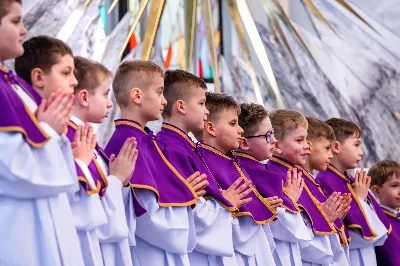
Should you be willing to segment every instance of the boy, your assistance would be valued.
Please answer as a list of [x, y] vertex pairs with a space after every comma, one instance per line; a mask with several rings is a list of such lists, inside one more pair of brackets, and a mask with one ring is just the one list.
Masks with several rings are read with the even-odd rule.
[[164, 95], [168, 103], [164, 109], [162, 116], [164, 121], [161, 130], [157, 135], [158, 139], [163, 146], [162, 150], [167, 159], [185, 175], [198, 171], [207, 175], [208, 187], [207, 185], [205, 198], [212, 198], [206, 201], [202, 196], [193, 211], [198, 242], [194, 250], [189, 255], [191, 265], [238, 265], [234, 256], [232, 238], [232, 221], [231, 212], [248, 203], [252, 198], [243, 199], [251, 192], [246, 184], [241, 187], [237, 188], [241, 180], [239, 179], [228, 190], [222, 191], [201, 159], [196, 153], [196, 145], [187, 134], [191, 132], [201, 131], [209, 113], [205, 106], [206, 96], [206, 85], [203, 80], [190, 73], [180, 70], [169, 70], [165, 72], [164, 87]]
[[350, 250], [350, 265], [376, 265], [376, 258], [374, 250], [374, 246], [379, 246], [383, 244], [387, 237], [387, 233], [390, 225], [386, 221], [385, 216], [379, 205], [373, 197], [368, 191], [370, 182], [370, 177], [366, 175], [365, 171], [357, 172], [355, 178], [347, 174], [347, 169], [354, 169], [360, 161], [363, 155], [361, 148], [362, 140], [362, 129], [352, 122], [342, 119], [335, 118], [325, 121], [333, 130], [337, 139], [332, 146], [333, 158], [326, 172], [319, 172], [316, 179], [326, 193], [330, 194], [335, 191], [343, 193], [351, 193], [352, 199], [351, 208], [344, 219], [344, 223], [349, 230], [351, 241], [349, 246]]
[[376, 254], [378, 265], [386, 266], [391, 266], [400, 265], [400, 259], [398, 255], [400, 252], [400, 213], [399, 215], [400, 207], [400, 164], [394, 161], [388, 160], [384, 160], [373, 165], [368, 172], [368, 176], [371, 176], [371, 183], [370, 187], [373, 193], [378, 200], [387, 218], [390, 222], [392, 226], [392, 231], [385, 242], [383, 246], [375, 247]]
[[[91, 126], [86, 125], [78, 129], [79, 135], [74, 138], [71, 134], [67, 135], [72, 140], [73, 153], [75, 160], [75, 167], [73, 171], [77, 170], [78, 178], [82, 185], [78, 191], [71, 196], [70, 201], [72, 213], [79, 239], [85, 265], [102, 265], [103, 263], [99, 244], [99, 240], [95, 229], [103, 224], [108, 223], [98, 195], [99, 189], [87, 168], [91, 161], [96, 143], [96, 137]], [[24, 54], [15, 60], [15, 66], [16, 72], [28, 82], [45, 99], [50, 101], [52, 93], [58, 88], [62, 88], [72, 94], [77, 83], [74, 73], [74, 60], [71, 49], [63, 42], [57, 39], [45, 36], [36, 36], [24, 42]], [[80, 151], [76, 151], [77, 147]]]
[[[342, 195], [342, 201], [330, 202], [330, 199], [327, 200], [321, 188], [312, 175], [312, 171], [325, 172], [331, 159], [333, 158], [331, 146], [335, 140], [335, 136], [332, 128], [325, 123], [315, 118], [307, 117], [308, 127], [308, 134], [307, 139], [310, 146], [310, 154], [308, 155], [303, 168], [305, 176], [305, 181], [313, 196], [316, 197], [319, 202], [323, 203], [321, 206], [335, 226], [340, 238], [339, 242], [335, 235], [330, 236], [330, 241], [334, 257], [333, 256], [333, 261], [339, 265], [348, 265], [348, 246], [349, 238], [348, 231], [344, 226], [342, 221], [341, 221], [350, 209], [351, 197], [347, 192]], [[330, 212], [328, 208], [329, 204], [334, 206], [334, 212]], [[339, 246], [340, 241], [345, 250]]]
[[113, 83], [113, 91], [121, 111], [121, 119], [116, 121], [116, 129], [105, 149], [107, 155], [118, 153], [124, 141], [130, 137], [136, 137], [139, 151], [136, 169], [130, 180], [131, 185], [134, 189], [137, 202], [135, 202], [136, 224], [136, 246], [131, 248], [133, 262], [142, 265], [189, 265], [187, 253], [193, 250], [196, 245], [196, 238], [191, 205], [198, 201], [205, 193], [204, 189], [207, 185], [206, 176], [195, 173], [189, 177], [183, 176], [171, 164], [162, 153], [155, 137], [145, 126], [148, 121], [159, 120], [166, 103], [163, 93], [164, 83], [164, 74], [160, 66], [148, 61], [130, 60], [122, 63], [116, 72]]
[[210, 113], [208, 117], [203, 131], [195, 134], [196, 138], [205, 142], [198, 147], [199, 152], [219, 186], [223, 189], [227, 189], [240, 177], [244, 184], [248, 184], [251, 189], [251, 193], [247, 196], [253, 198], [248, 204], [239, 208], [238, 211], [231, 213], [234, 217], [233, 226], [233, 245], [238, 265], [275, 265], [270, 244], [267, 237], [264, 232], [262, 225], [269, 223], [276, 218], [277, 213], [258, 192], [244, 169], [241, 168], [239, 159], [232, 154], [233, 150], [239, 147], [239, 143], [243, 131], [238, 124], [238, 114], [240, 110], [239, 104], [231, 97], [224, 94], [212, 93], [206, 93], [206, 106]]
[[277, 265], [301, 265], [299, 242], [312, 240], [301, 217], [300, 210], [296, 203], [302, 192], [302, 182], [301, 174], [295, 168], [293, 178], [292, 177], [293, 172], [288, 171], [286, 184], [284, 190], [282, 186], [282, 178], [278, 175], [268, 170], [266, 166], [260, 162], [271, 158], [276, 142], [272, 125], [267, 112], [263, 106], [254, 103], [246, 104], [240, 105], [241, 111], [239, 117], [239, 126], [243, 128], [244, 132], [244, 137], [240, 144], [240, 148], [234, 154], [241, 159], [241, 164], [249, 175], [260, 193], [264, 198], [271, 197], [279, 198], [277, 209], [278, 215], [278, 219], [270, 224], [276, 247], [273, 253], [275, 261]]
[[[21, 79], [0, 65], [0, 111], [1, 115], [0, 124], [0, 144], [2, 148], [0, 152], [0, 223], [5, 226], [0, 227], [0, 260], [5, 265], [30, 265], [34, 266], [45, 265], [84, 265], [67, 195], [78, 190], [78, 182], [74, 168], [74, 164], [70, 142], [63, 134], [72, 111], [73, 95], [60, 91], [53, 93], [50, 101], [41, 101], [40, 95]], [[21, 18], [21, 1], [17, 0], [1, 1], [0, 8], [0, 62], [23, 55], [22, 38], [26, 32]]]
[[[298, 167], [295, 165], [304, 165], [307, 157], [310, 152], [307, 140], [307, 133], [308, 125], [307, 121], [300, 113], [289, 110], [275, 110], [270, 113], [271, 122], [274, 129], [274, 135], [277, 141], [272, 157], [267, 164], [269, 170], [279, 174], [284, 178], [287, 171]], [[304, 188], [297, 202], [303, 211], [302, 214], [312, 240], [308, 242], [300, 243], [301, 257], [304, 264], [330, 265], [333, 257], [332, 248], [329, 239], [329, 235], [334, 235], [336, 231], [330, 219], [321, 206], [321, 204], [315, 197], [307, 185], [315, 185], [305, 178]], [[334, 194], [332, 198], [334, 205], [338, 200], [339, 194]], [[332, 207], [329, 200], [326, 204]], [[332, 205], [335, 209], [339, 206]], [[300, 173], [303, 170], [299, 169]]]
[[[92, 180], [94, 180], [101, 185], [98, 194], [101, 198], [101, 202], [107, 218], [107, 224], [96, 227], [100, 244], [103, 263], [105, 265], [132, 265], [128, 238], [129, 234], [124, 207], [124, 203], [122, 193], [122, 185], [124, 185], [124, 194], [127, 198], [127, 202], [133, 202], [133, 196], [128, 185], [131, 176], [135, 166], [137, 155], [136, 140], [128, 138], [116, 159], [113, 154], [109, 159], [96, 142], [94, 152], [94, 157], [92, 152], [89, 165], [81, 169], [88, 169]], [[74, 57], [75, 69], [75, 75], [78, 81], [78, 85], [74, 88], [75, 98], [75, 108], [68, 127], [67, 135], [72, 142], [80, 133], [78, 127], [82, 126], [86, 123], [102, 123], [112, 106], [111, 101], [108, 96], [110, 90], [109, 87], [112, 76], [111, 72], [101, 64], [82, 57]], [[129, 218], [134, 217], [133, 208], [127, 209]], [[135, 231], [131, 231], [132, 236]]]

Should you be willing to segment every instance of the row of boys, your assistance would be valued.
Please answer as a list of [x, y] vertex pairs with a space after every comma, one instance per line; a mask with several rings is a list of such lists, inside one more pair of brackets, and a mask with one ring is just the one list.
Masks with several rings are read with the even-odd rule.
[[[355, 168], [363, 155], [361, 150], [362, 130], [354, 123], [341, 119], [330, 119], [325, 123], [289, 110], [276, 110], [269, 113], [258, 104], [238, 104], [231, 96], [207, 92], [205, 82], [190, 73], [178, 70], [164, 72], [156, 64], [146, 61], [126, 61], [120, 65], [113, 79], [113, 91], [121, 111], [121, 119], [115, 120], [116, 130], [104, 150], [98, 145], [90, 123], [102, 123], [112, 105], [108, 95], [112, 74], [101, 64], [79, 57], [74, 58], [69, 47], [61, 41], [45, 36], [34, 37], [22, 44], [22, 38], [26, 31], [22, 23], [20, 0], [3, 0], [0, 7], [0, 62], [16, 57], [15, 68], [18, 76], [2, 67], [0, 71], [1, 92], [0, 173], [0, 260], [6, 265], [288, 265], [398, 265], [399, 239], [399, 225], [400, 165], [389, 160], [377, 164], [370, 169], [373, 181], [363, 170], [351, 178], [345, 171]], [[164, 122], [156, 137], [145, 126], [148, 121], [159, 120], [162, 115]], [[383, 206], [383, 211], [369, 191], [370, 186]], [[201, 142], [194, 143], [189, 136], [189, 131]], [[320, 172], [315, 179], [311, 174], [314, 169]]]

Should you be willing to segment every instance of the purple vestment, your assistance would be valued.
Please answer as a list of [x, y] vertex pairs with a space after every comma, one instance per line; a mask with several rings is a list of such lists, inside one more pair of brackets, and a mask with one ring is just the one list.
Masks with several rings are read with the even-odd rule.
[[0, 131], [5, 132], [18, 132], [22, 134], [30, 145], [37, 148], [42, 147], [50, 138], [45, 132], [40, 125], [36, 115], [32, 113], [18, 94], [14, 86], [17, 85], [29, 95], [35, 103], [39, 105], [41, 102], [41, 97], [32, 87], [20, 78], [13, 74], [11, 70], [7, 71], [0, 67]]
[[[313, 195], [305, 182], [304, 186], [303, 191], [298, 201], [298, 205], [304, 210], [310, 219], [312, 224], [312, 228], [315, 234], [324, 235], [335, 234], [336, 230], [325, 213], [322, 209], [320, 203]], [[287, 171], [292, 169], [296, 167], [295, 165], [281, 158], [274, 156], [268, 161], [267, 165], [269, 170], [280, 174], [284, 182], [286, 182]]]
[[157, 139], [160, 147], [163, 153], [168, 160], [178, 171], [180, 173], [185, 176], [189, 176], [198, 170], [202, 174], [206, 174], [209, 185], [205, 188], [206, 192], [205, 198], [212, 197], [219, 201], [227, 210], [232, 211], [238, 209], [232, 205], [228, 200], [224, 198], [217, 183], [200, 156], [196, 155], [197, 149], [196, 145], [184, 131], [170, 124], [163, 123], [161, 130], [157, 135]]
[[241, 159], [241, 165], [245, 170], [251, 178], [260, 194], [265, 198], [270, 197], [276, 196], [284, 201], [283, 202], [282, 207], [291, 212], [296, 213], [300, 212], [300, 210], [297, 206], [296, 202], [289, 196], [286, 191], [283, 191], [282, 182], [282, 178], [279, 174], [269, 171], [265, 165], [258, 161], [252, 156], [247, 154], [238, 152], [234, 152], [234, 155]]
[[[252, 200], [247, 205], [240, 207], [238, 211], [232, 213], [233, 216], [241, 216], [248, 215], [252, 217], [256, 224], [265, 224], [277, 218], [277, 212], [269, 205], [261, 194], [257, 190], [251, 179], [246, 172], [241, 166], [241, 163], [239, 159], [231, 153], [228, 155], [223, 154], [222, 152], [206, 144], [198, 145], [198, 151], [200, 155], [204, 160], [209, 169], [213, 175], [216, 181], [222, 189], [227, 189], [240, 177], [244, 180], [248, 181], [250, 188], [252, 191], [246, 198], [252, 197]], [[243, 184], [244, 181], [240, 183]]]
[[400, 265], [400, 213], [397, 214], [385, 209], [383, 209], [384, 214], [386, 215], [387, 219], [392, 225], [392, 230], [385, 242], [383, 246], [379, 246], [375, 247], [376, 255], [377, 262], [378, 266], [396, 266]]
[[[344, 219], [344, 223], [348, 229], [353, 228], [359, 229], [364, 239], [369, 240], [374, 238], [377, 236], [369, 224], [368, 219], [365, 214], [358, 197], [352, 187], [354, 184], [354, 178], [346, 173], [342, 173], [337, 169], [330, 164], [325, 172], [321, 172], [317, 175], [316, 180], [322, 187], [326, 195], [330, 195], [334, 192], [350, 193], [352, 197], [351, 207], [349, 211]], [[381, 208], [372, 195], [369, 194], [368, 200], [372, 205], [376, 213], [382, 222], [388, 230], [390, 228], [390, 224], [386, 220], [385, 216]]]
[[[75, 163], [77, 171], [79, 181], [85, 188], [88, 194], [98, 193], [101, 198], [103, 197], [108, 185], [107, 178], [107, 174], [104, 173], [94, 157], [93, 158], [88, 167], [88, 168], [95, 183], [95, 187], [92, 187], [89, 182], [86, 178], [82, 170], [79, 165]], [[74, 122], [70, 121], [68, 125], [66, 135], [72, 143], [78, 126]], [[107, 165], [109, 160], [108, 158], [99, 146], [100, 145], [96, 144], [96, 149], [98, 153], [104, 160]]]
[[[112, 154], [118, 155], [119, 152], [126, 140], [131, 137], [135, 137], [137, 141], [138, 157], [135, 169], [130, 180], [130, 184], [135, 189], [147, 189], [153, 191], [157, 197], [159, 205], [163, 207], [178, 206], [191, 206], [199, 199], [196, 193], [191, 186], [186, 180], [189, 176], [183, 176], [165, 157], [160, 148], [155, 136], [148, 130], [143, 129], [140, 124], [134, 121], [125, 119], [120, 119], [115, 121], [116, 129], [108, 143], [105, 149], [105, 153], [109, 156]], [[135, 207], [135, 212], [138, 217], [147, 211], [136, 202]]]

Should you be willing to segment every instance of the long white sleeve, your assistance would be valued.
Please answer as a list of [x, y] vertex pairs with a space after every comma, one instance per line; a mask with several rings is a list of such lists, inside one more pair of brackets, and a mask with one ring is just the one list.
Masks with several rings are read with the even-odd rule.
[[300, 213], [292, 213], [283, 208], [277, 208], [278, 215], [278, 219], [270, 223], [270, 227], [274, 238], [283, 241], [293, 242], [310, 241], [312, 238], [309, 233], [306, 226]]
[[233, 240], [236, 258], [238, 265], [242, 266], [246, 265], [269, 266], [275, 266], [275, 262], [273, 256], [270, 246], [262, 225], [256, 224], [250, 216], [243, 216], [239, 217], [235, 217], [233, 221]]
[[232, 238], [232, 219], [230, 211], [226, 210], [217, 203], [214, 199], [206, 200], [201, 197], [193, 211], [193, 216], [195, 224], [197, 240], [197, 244], [195, 250], [199, 252], [212, 255], [225, 256], [232, 257], [234, 252]]
[[128, 228], [125, 215], [124, 204], [122, 193], [122, 183], [114, 176], [111, 175], [107, 177], [108, 185], [107, 189], [101, 201], [103, 208], [107, 218], [107, 224], [100, 226], [97, 230], [99, 237], [100, 243], [110, 243], [117, 242], [128, 237]]
[[140, 203], [147, 211], [147, 213], [137, 218], [136, 236], [153, 245], [169, 253], [186, 254], [194, 248], [196, 241], [196, 236], [190, 233], [193, 220], [191, 207], [159, 207], [155, 194], [151, 191], [143, 189], [136, 189], [135, 192], [137, 198]]
[[387, 229], [381, 221], [371, 206], [363, 200], [359, 199], [365, 214], [372, 229], [378, 236], [373, 239], [369, 240], [365, 240], [358, 229], [349, 229], [349, 234], [352, 240], [349, 245], [350, 251], [350, 264], [356, 266], [373, 266], [377, 265], [375, 253], [374, 246], [379, 246], [383, 244], [387, 237]]
[[276, 247], [273, 253], [276, 265], [279, 266], [284, 266], [288, 265], [293, 266], [301, 266], [302, 264], [299, 244], [302, 242], [311, 240], [311, 237], [307, 230], [307, 228], [300, 213], [292, 213], [283, 208], [277, 208], [278, 215], [278, 219], [270, 223], [270, 227], [272, 234], [274, 238]]
[[136, 244], [135, 234], [136, 232], [136, 218], [134, 206], [134, 195], [131, 187], [123, 187], [122, 190], [125, 212], [126, 220], [129, 232], [128, 233], [129, 245], [131, 246], [135, 246]]
[[379, 246], [383, 244], [387, 237], [387, 230], [383, 223], [382, 223], [377, 215], [371, 206], [366, 202], [360, 199], [359, 199], [367, 218], [370, 225], [372, 229], [378, 236], [373, 239], [369, 240], [365, 240], [357, 229], [353, 229], [349, 230], [350, 234], [352, 240], [350, 244], [350, 250], [355, 249], [361, 248], [373, 245], [374, 246]]
[[304, 265], [315, 265], [313, 264], [322, 265], [330, 265], [333, 260], [333, 254], [330, 242], [329, 235], [322, 235], [314, 234], [311, 226], [311, 222], [307, 216], [304, 213], [303, 216], [307, 223], [307, 230], [312, 238], [310, 241], [300, 242], [300, 251], [302, 260]]
[[[0, 152], [0, 195], [23, 199], [28, 199], [52, 196], [59, 194], [63, 192], [72, 193], [78, 190], [78, 182], [75, 169], [70, 142], [65, 136], [59, 136], [46, 123], [40, 123], [46, 132], [51, 138], [46, 144], [46, 148], [34, 148], [28, 144], [20, 133], [16, 133], [0, 132], [0, 145], [2, 148]], [[60, 160], [55, 160], [55, 158], [63, 158]]]

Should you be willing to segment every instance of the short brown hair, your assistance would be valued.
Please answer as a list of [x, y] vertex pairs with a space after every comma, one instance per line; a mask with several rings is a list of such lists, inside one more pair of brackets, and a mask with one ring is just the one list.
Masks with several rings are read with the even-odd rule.
[[[232, 97], [225, 94], [221, 93], [206, 92], [206, 107], [209, 111], [209, 115], [208, 116], [207, 121], [212, 122], [217, 122], [219, 119], [220, 114], [225, 110], [232, 109], [238, 110], [237, 111], [239, 116], [240, 112], [240, 106], [238, 102]], [[203, 133], [204, 129], [203, 131], [196, 132], [192, 132], [194, 136], [195, 136], [197, 140], [201, 140]]]
[[324, 138], [328, 139], [330, 141], [334, 141], [336, 140], [335, 135], [333, 129], [329, 125], [322, 121], [312, 117], [306, 117], [308, 124], [308, 134], [307, 139], [311, 140], [312, 139], [316, 139], [321, 137]]
[[269, 116], [271, 120], [272, 125], [274, 129], [274, 135], [277, 140], [281, 140], [288, 134], [292, 131], [300, 127], [308, 128], [308, 124], [306, 119], [303, 115], [296, 111], [290, 110], [280, 109], [278, 110], [274, 110], [270, 112]]
[[332, 128], [336, 137], [336, 140], [341, 142], [350, 137], [354, 137], [358, 138], [358, 137], [362, 138], [363, 134], [362, 130], [359, 126], [352, 122], [344, 119], [338, 118], [331, 118], [324, 123], [327, 123]]
[[198, 88], [204, 89], [208, 88], [207, 87], [206, 83], [200, 78], [188, 72], [181, 70], [168, 70], [165, 72], [164, 83], [164, 96], [167, 100], [167, 104], [164, 109], [163, 114], [162, 114], [165, 119], [171, 117], [173, 105], [179, 100], [188, 101], [193, 94], [193, 91]]
[[379, 162], [375, 164], [369, 169], [368, 174], [371, 178], [370, 188], [374, 185], [376, 185], [380, 187], [391, 178], [394, 174], [398, 177], [400, 177], [400, 164], [394, 161], [390, 160], [385, 160]]
[[22, 1], [20, 0], [0, 0], [0, 24], [1, 26], [1, 21], [3, 17], [4, 17], [8, 14], [11, 4], [15, 2], [16, 3], [22, 4]]
[[240, 112], [240, 106], [238, 102], [232, 97], [228, 95], [221, 93], [206, 92], [206, 106], [209, 112], [209, 114], [207, 120], [211, 122], [215, 122], [219, 120], [219, 116], [224, 110], [231, 109], [236, 109], [238, 113], [239, 116]]
[[19, 76], [27, 82], [32, 85], [31, 76], [32, 69], [39, 68], [48, 74], [51, 70], [52, 66], [58, 63], [61, 56], [69, 55], [73, 56], [72, 51], [68, 45], [62, 41], [48, 36], [37, 36], [28, 40], [23, 43], [24, 51], [23, 55], [15, 59], [15, 70], [18, 76]]
[[257, 131], [262, 120], [264, 120], [267, 116], [268, 118], [268, 113], [266, 109], [261, 105], [253, 103], [244, 103], [240, 105], [240, 107], [241, 111], [239, 117], [239, 123], [240, 127], [244, 130], [244, 132], [243, 136], [246, 137], [254, 135]]
[[120, 107], [126, 107], [129, 103], [128, 99], [128, 94], [130, 89], [135, 88], [139, 88], [143, 90], [147, 89], [155, 73], [164, 76], [163, 70], [156, 64], [150, 61], [134, 60], [127, 60], [122, 63], [118, 68], [115, 75], [112, 85], [114, 94], [117, 102]]
[[89, 92], [93, 92], [100, 84], [104, 78], [108, 78], [112, 77], [112, 73], [102, 64], [92, 60], [79, 56], [74, 57], [75, 70], [74, 74], [79, 84], [75, 87], [74, 92], [76, 93], [84, 89], [88, 90]]

